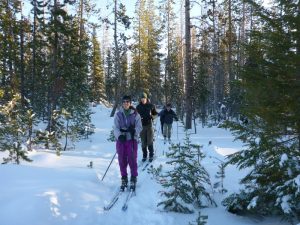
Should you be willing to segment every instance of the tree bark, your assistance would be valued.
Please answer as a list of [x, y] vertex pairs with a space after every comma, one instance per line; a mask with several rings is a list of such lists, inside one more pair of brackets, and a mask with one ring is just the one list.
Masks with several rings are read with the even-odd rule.
[[56, 78], [58, 78], [57, 70], [58, 50], [58, 42], [59, 42], [57, 22], [58, 18], [57, 17], [58, 4], [58, 0], [54, 0], [54, 18], [53, 16], [54, 24], [54, 41], [52, 46], [53, 52], [52, 51], [51, 70], [51, 76], [52, 84], [49, 88], [48, 93], [49, 97], [48, 110], [48, 125], [47, 129], [50, 133], [51, 132], [54, 126], [53, 116], [53, 112], [54, 112], [56, 108], [57, 100], [55, 93], [54, 94], [55, 84]]
[[[228, 33], [228, 60], [227, 58], [228, 64], [228, 70], [229, 82], [232, 82], [234, 78], [233, 76], [232, 69], [232, 5], [231, 0], [229, 0], [228, 3], [228, 18], [229, 22]], [[230, 93], [232, 91], [231, 84], [228, 86], [230, 87], [229, 89]]]
[[36, 36], [37, 18], [37, 0], [33, 0], [33, 33], [32, 50], [32, 65], [31, 82], [31, 101], [34, 102], [35, 100], [35, 87], [34, 83], [36, 75]]
[[185, 75], [186, 81], [185, 92], [185, 105], [186, 115], [185, 128], [187, 129], [191, 129], [192, 127], [192, 114], [193, 108], [192, 104], [193, 100], [192, 99], [193, 79], [191, 64], [191, 36], [190, 11], [190, 2], [189, 0], [185, 0], [185, 47], [186, 45], [185, 54]]
[[24, 73], [24, 39], [24, 29], [23, 31], [24, 22], [23, 22], [24, 20], [22, 12], [22, 8], [21, 10], [21, 14], [20, 29], [20, 78], [21, 82], [20, 86], [21, 100], [21, 104], [24, 104], [25, 94], [25, 86], [24, 88], [25, 83], [24, 78], [25, 80]]
[[120, 104], [121, 90], [120, 92], [121, 86], [121, 82], [122, 82], [120, 70], [120, 56], [118, 43], [117, 36], [117, 0], [115, 0], [114, 3], [115, 3], [114, 8], [114, 36], [115, 54], [115, 65], [114, 63], [117, 80], [117, 82], [115, 92], [115, 103], [112, 111], [110, 117], [113, 117], [119, 104]]
[[216, 114], [218, 105], [220, 88], [219, 89], [220, 80], [218, 68], [217, 61], [218, 52], [217, 36], [217, 32], [215, 14], [215, 0], [212, 1], [213, 6], [212, 4], [213, 10], [212, 8], [213, 13], [212, 14], [213, 18], [212, 18], [214, 34], [213, 32], [213, 57], [212, 62], [213, 72], [212, 70], [213, 76], [213, 107], [213, 113]]
[[[297, 8], [298, 6], [297, 13], [297, 22], [298, 20], [297, 27], [297, 55], [299, 60], [300, 56], [300, 22], [299, 24], [300, 16], [300, 1], [298, 1], [298, 3]], [[296, 73], [297, 71], [296, 79], [298, 86], [299, 87], [297, 89], [299, 94], [300, 78], [300, 60], [297, 61], [297, 68]], [[298, 115], [297, 127], [298, 131], [298, 149], [300, 153], [300, 120]]]

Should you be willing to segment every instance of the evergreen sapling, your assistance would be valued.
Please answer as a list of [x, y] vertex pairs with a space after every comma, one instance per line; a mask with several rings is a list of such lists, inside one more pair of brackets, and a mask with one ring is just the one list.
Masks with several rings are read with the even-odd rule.
[[27, 155], [28, 151], [28, 147], [25, 143], [31, 144], [31, 137], [32, 125], [34, 122], [34, 115], [29, 107], [24, 106], [29, 104], [28, 99], [23, 99], [27, 102], [22, 104], [20, 94], [15, 94], [10, 102], [4, 105], [0, 106], [1, 119], [0, 134], [0, 147], [1, 151], [9, 151], [8, 157], [3, 158], [3, 163], [14, 162], [20, 164], [21, 160], [32, 161]]
[[173, 166], [173, 170], [167, 171], [165, 174], [161, 175], [161, 184], [166, 189], [160, 193], [165, 199], [157, 204], [158, 206], [162, 206], [164, 210], [185, 213], [193, 213], [195, 207], [205, 207], [210, 204], [215, 204], [215, 203], [210, 194], [206, 190], [210, 183], [209, 175], [200, 162], [204, 158], [204, 154], [200, 150], [200, 146], [191, 144], [188, 136], [186, 136], [184, 145], [176, 144], [177, 145], [172, 144], [169, 153], [166, 154], [169, 159], [167, 163]]
[[213, 189], [218, 189], [220, 193], [224, 194], [225, 193], [228, 191], [224, 188], [225, 171], [226, 166], [225, 162], [224, 162], [221, 160], [217, 158], [215, 158], [219, 161], [218, 168], [219, 170], [217, 172], [215, 176], [215, 178], [219, 180], [220, 181], [215, 182], [213, 186], [215, 188]]

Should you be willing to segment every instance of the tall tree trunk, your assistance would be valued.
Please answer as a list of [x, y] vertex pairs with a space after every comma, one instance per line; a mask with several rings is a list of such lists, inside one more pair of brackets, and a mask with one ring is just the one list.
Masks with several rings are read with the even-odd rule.
[[240, 50], [240, 66], [243, 66], [245, 62], [245, 54], [244, 47], [243, 47], [245, 43], [245, 32], [246, 16], [246, 4], [244, 0], [243, 2], [242, 10], [243, 16], [242, 14], [241, 29], [240, 27], [241, 31], [241, 35], [240, 40], [241, 45]]
[[138, 75], [136, 83], [138, 84], [137, 86], [137, 90], [139, 90], [141, 85], [141, 76], [142, 78], [141, 73], [141, 26], [140, 11], [139, 13], [139, 18], [138, 25], [139, 23], [138, 34], [139, 32], [138, 39], [138, 57], [139, 61], [138, 66]]
[[[8, 80], [10, 84], [10, 88], [14, 89], [13, 84], [13, 79], [14, 74], [13, 67], [13, 47], [11, 41], [12, 39], [13, 41], [13, 31], [12, 24], [13, 20], [11, 20], [8, 26], [8, 45], [7, 51], [8, 55], [8, 61], [7, 59], [8, 69], [9, 75]], [[8, 15], [12, 16], [9, 7], [9, 1], [7, 0], [6, 4], [7, 8], [7, 15]], [[9, 90], [6, 91], [9, 92]]]
[[32, 68], [31, 75], [30, 79], [31, 79], [30, 83], [31, 89], [31, 101], [34, 102], [35, 100], [35, 85], [34, 85], [36, 74], [36, 37], [37, 19], [37, 0], [33, 0], [33, 33], [32, 50]]
[[[297, 44], [297, 52], [298, 60], [300, 57], [300, 21], [299, 23], [300, 19], [300, 1], [298, 1], [298, 3], [297, 8], [298, 6], [297, 21], [298, 21], [296, 29], [297, 29], [297, 36], [296, 34], [297, 40], [296, 39]], [[299, 60], [297, 62], [297, 81], [300, 82], [300, 60]]]
[[213, 70], [212, 68], [213, 78], [213, 113], [216, 114], [218, 105], [220, 88], [219, 89], [220, 79], [218, 68], [217, 60], [218, 52], [217, 54], [218, 49], [217, 34], [216, 22], [215, 13], [215, 5], [216, 1], [214, 0], [213, 0], [212, 5], [213, 3], [213, 10], [212, 8], [213, 14], [212, 12], [213, 20], [213, 31], [214, 29], [213, 38], [213, 55], [212, 64]]
[[[228, 65], [228, 70], [229, 82], [231, 82], [233, 81], [232, 64], [232, 9], [231, 0], [228, 0], [228, 18], [229, 22], [228, 29], [228, 59], [227, 57]], [[228, 86], [230, 86], [229, 90], [231, 93], [231, 85]]]
[[[296, 29], [297, 29], [297, 36], [296, 34], [297, 40], [296, 39], [297, 45], [297, 53], [298, 59], [297, 64], [297, 68], [296, 72], [297, 72], [296, 78], [298, 85], [300, 85], [300, 52], [300, 22], [299, 24], [300, 18], [300, 1], [298, 1], [298, 3], [297, 8], [298, 6], [297, 13], [297, 21], [298, 21]], [[297, 125], [298, 133], [298, 149], [300, 153], [300, 124], [299, 115], [298, 117], [298, 121], [296, 121]], [[298, 90], [298, 94], [299, 93], [299, 89], [296, 90]], [[299, 86], [297, 87], [299, 88]]]
[[193, 78], [191, 64], [191, 36], [190, 11], [190, 2], [189, 0], [185, 0], [185, 47], [186, 45], [185, 54], [185, 74], [186, 80], [185, 93], [185, 103], [186, 115], [185, 128], [187, 129], [191, 129], [192, 127], [192, 115], [193, 107], [192, 105], [193, 101], [192, 97], [193, 82]]
[[115, 54], [115, 65], [114, 63], [115, 68], [117, 81], [115, 93], [115, 103], [112, 111], [110, 117], [113, 117], [119, 104], [120, 104], [121, 90], [121, 81], [122, 83], [120, 68], [120, 56], [118, 43], [117, 36], [117, 0], [115, 0], [114, 3], [114, 36]]
[[[180, 11], [180, 53], [181, 57], [180, 66], [180, 73], [179, 78], [182, 82], [183, 87], [182, 88], [184, 94], [185, 84], [185, 76], [184, 78], [185, 72], [185, 63], [184, 61], [185, 47], [183, 43], [184, 35], [184, 30], [185, 18], [184, 14], [185, 12], [184, 8], [185, 4], [185, 0], [181, 0]], [[183, 94], [181, 101], [181, 106], [182, 104], [181, 111], [181, 118], [182, 122], [184, 120], [185, 110], [184, 106], [185, 102], [185, 97]]]
[[167, 83], [170, 78], [169, 76], [170, 68], [170, 60], [171, 36], [170, 32], [171, 24], [171, 18], [170, 20], [171, 14], [171, 4], [170, 0], [167, 0], [167, 8], [166, 6], [167, 20], [167, 55], [165, 69], [165, 79], [164, 84], [165, 82], [165, 88], [164, 92], [165, 96], [165, 105], [169, 101], [171, 97], [170, 94], [170, 90], [173, 88], [169, 86], [168, 87]]
[[[253, 21], [253, 7], [251, 4], [250, 9], [250, 29], [248, 30], [252, 31], [254, 27], [253, 24], [254, 24]], [[251, 34], [249, 37], [249, 43], [251, 43]]]
[[165, 104], [167, 104], [168, 100], [168, 94], [170, 94], [169, 91], [170, 88], [172, 88], [167, 85], [167, 81], [169, 77], [169, 75], [168, 77], [170, 66], [170, 4], [169, 0], [167, 2], [167, 53], [165, 69], [165, 73], [164, 82], [165, 88], [164, 92], [165, 98]]
[[[3, 86], [5, 91], [4, 96], [6, 96], [7, 92], [8, 92], [6, 87], [7, 83], [6, 81], [8, 73], [7, 75], [7, 59], [6, 61], [7, 56], [8, 50], [7, 51], [8, 47], [7, 44], [3, 44], [2, 49], [3, 54], [2, 61], [2, 72], [1, 70], [2, 76], [1, 85]], [[3, 30], [3, 40], [8, 40], [7, 35], [8, 37], [8, 34], [4, 29], [5, 28], [2, 28]]]
[[54, 13], [53, 17], [54, 23], [54, 41], [52, 47], [52, 51], [51, 70], [51, 84], [48, 91], [49, 98], [50, 102], [48, 104], [48, 109], [49, 113], [48, 118], [48, 131], [51, 132], [54, 126], [53, 127], [54, 123], [52, 116], [53, 118], [53, 112], [55, 111], [57, 102], [56, 94], [54, 93], [55, 87], [56, 82], [55, 82], [58, 77], [57, 70], [58, 50], [58, 43], [59, 39], [58, 34], [57, 20], [58, 20], [57, 16], [58, 4], [58, 0], [54, 0]]
[[[24, 32], [23, 28], [24, 24], [24, 20], [22, 10], [22, 8], [21, 9], [21, 13], [20, 30], [20, 78], [21, 82], [20, 87], [21, 99], [21, 103], [24, 104], [25, 94], [25, 89], [24, 84], [25, 86], [24, 78], [25, 80], [24, 71], [24, 65], [25, 67], [24, 60]], [[22, 6], [22, 4], [20, 5]]]

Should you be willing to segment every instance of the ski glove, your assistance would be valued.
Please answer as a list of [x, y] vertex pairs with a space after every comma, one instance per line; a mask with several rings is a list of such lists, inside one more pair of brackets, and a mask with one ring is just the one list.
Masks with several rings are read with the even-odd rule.
[[118, 140], [122, 143], [126, 142], [126, 135], [122, 134], [118, 137]]
[[121, 128], [120, 131], [123, 132], [127, 132], [129, 131], [125, 128]]
[[132, 126], [131, 125], [128, 129], [128, 132], [130, 132], [131, 136], [134, 136], [135, 132], [135, 128]]

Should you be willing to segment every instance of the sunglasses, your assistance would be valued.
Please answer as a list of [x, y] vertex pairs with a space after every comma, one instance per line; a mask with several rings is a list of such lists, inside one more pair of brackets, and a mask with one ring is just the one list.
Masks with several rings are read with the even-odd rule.
[[130, 101], [128, 100], [123, 100], [123, 103], [130, 103]]

